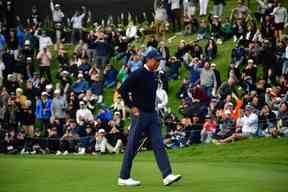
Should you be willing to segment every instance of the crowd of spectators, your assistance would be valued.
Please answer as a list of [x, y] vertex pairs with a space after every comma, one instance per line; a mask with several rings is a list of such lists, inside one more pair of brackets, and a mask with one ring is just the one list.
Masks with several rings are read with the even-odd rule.
[[[159, 50], [163, 58], [157, 72], [158, 79], [157, 106], [163, 126], [164, 142], [168, 148], [178, 148], [193, 144], [207, 143], [224, 144], [241, 139], [265, 136], [279, 137], [288, 135], [288, 40], [284, 33], [288, 23], [287, 10], [280, 0], [257, 0], [257, 9], [254, 13], [248, 8], [245, 1], [239, 0], [237, 5], [231, 12], [230, 17], [223, 16], [224, 0], [213, 0], [213, 9], [210, 14], [207, 10], [208, 0], [183, 0], [159, 0], [154, 3], [155, 19], [148, 30], [154, 34], [143, 36], [144, 32], [136, 23], [129, 21], [127, 26], [118, 27], [114, 24], [96, 24], [88, 31], [92, 12], [83, 7], [70, 17], [63, 12], [60, 5], [50, 1], [51, 17], [53, 22], [52, 33], [45, 31], [39, 10], [36, 5], [32, 7], [30, 18], [19, 18], [14, 9], [14, 2], [10, 0], [0, 0], [1, 13], [0, 22], [0, 152], [13, 154], [18, 153], [24, 154], [49, 153], [66, 155], [70, 153], [82, 154], [117, 153], [124, 150], [130, 123], [129, 113], [118, 91], [119, 87], [131, 73], [142, 67], [145, 62], [145, 55], [153, 49]], [[230, 57], [230, 63], [213, 63], [213, 59], [219, 57], [218, 46], [225, 46], [228, 39], [233, 41], [232, 55], [220, 55], [222, 57]], [[181, 39], [174, 53], [170, 44], [175, 38], [165, 39], [169, 31], [182, 32], [177, 35], [189, 36], [195, 34], [197, 40], [190, 42]], [[171, 94], [169, 84], [173, 81], [181, 81], [176, 95]], [[169, 100], [177, 100], [181, 103], [177, 112], [172, 112]], [[107, 104], [107, 92], [114, 91], [111, 106]], [[68, 37], [64, 30], [67, 23], [71, 30]], [[226, 67], [228, 71], [217, 71]], [[149, 37], [147, 42], [140, 39]], [[196, 11], [199, 4], [199, 17]], [[136, 46], [141, 42], [142, 46]], [[145, 146], [149, 147], [149, 141]]]

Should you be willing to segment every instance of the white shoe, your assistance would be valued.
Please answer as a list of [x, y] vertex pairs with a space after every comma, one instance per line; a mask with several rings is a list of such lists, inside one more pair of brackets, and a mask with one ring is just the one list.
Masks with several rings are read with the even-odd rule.
[[34, 155], [37, 153], [35, 150], [34, 150], [29, 154]]
[[63, 152], [63, 155], [68, 155], [69, 153], [67, 150]]
[[137, 186], [141, 185], [141, 182], [139, 181], [137, 181], [131, 178], [127, 179], [123, 179], [119, 178], [118, 181], [118, 185], [121, 186]]
[[61, 151], [58, 150], [56, 154], [58, 156], [62, 154]]
[[169, 175], [165, 178], [163, 180], [163, 184], [166, 186], [168, 186], [180, 180], [181, 179], [181, 175], [173, 175], [171, 174]]
[[20, 153], [21, 155], [25, 155], [26, 153], [25, 148], [23, 148]]

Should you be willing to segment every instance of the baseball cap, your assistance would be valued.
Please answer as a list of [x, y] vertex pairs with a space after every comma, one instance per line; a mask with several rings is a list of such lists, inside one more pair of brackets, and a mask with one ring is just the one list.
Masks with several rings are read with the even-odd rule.
[[44, 96], [48, 96], [48, 93], [46, 92], [42, 92], [42, 94], [40, 95]]
[[148, 59], [154, 59], [159, 61], [163, 59], [163, 58], [157, 50], [150, 50], [152, 51], [148, 52], [145, 58]]
[[98, 133], [105, 133], [105, 130], [103, 129], [99, 129]]

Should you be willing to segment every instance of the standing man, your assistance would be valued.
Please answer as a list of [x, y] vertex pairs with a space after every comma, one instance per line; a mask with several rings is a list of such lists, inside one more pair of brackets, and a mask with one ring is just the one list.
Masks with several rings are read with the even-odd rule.
[[163, 139], [161, 136], [159, 116], [155, 109], [157, 84], [156, 76], [154, 72], [159, 67], [159, 63], [162, 58], [160, 54], [155, 50], [151, 50], [146, 56], [147, 63], [141, 68], [132, 73], [122, 85], [120, 89], [121, 95], [127, 106], [131, 108], [132, 116], [132, 123], [131, 128], [129, 131], [128, 141], [124, 156], [122, 167], [118, 181], [118, 185], [123, 186], [136, 186], [141, 185], [141, 182], [135, 180], [130, 177], [130, 173], [132, 166], [132, 162], [140, 145], [142, 134], [145, 133], [151, 141], [152, 147], [158, 166], [161, 171], [163, 178], [163, 183], [166, 187], [181, 179], [181, 175], [172, 175], [172, 172], [169, 160], [163, 143]]
[[47, 47], [44, 47], [43, 50], [42, 50], [37, 54], [37, 58], [40, 62], [40, 73], [41, 77], [43, 77], [45, 73], [46, 75], [48, 80], [51, 84], [52, 79], [51, 77], [50, 66], [52, 59], [52, 55]]

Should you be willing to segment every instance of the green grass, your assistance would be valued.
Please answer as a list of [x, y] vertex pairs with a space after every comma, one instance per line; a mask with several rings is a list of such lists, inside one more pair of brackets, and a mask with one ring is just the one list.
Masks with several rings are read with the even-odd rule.
[[171, 191], [176, 192], [180, 191], [211, 192], [223, 191], [244, 192], [242, 191], [253, 192], [287, 192], [288, 166], [288, 156], [285, 152], [288, 146], [288, 139], [265, 139], [259, 139], [242, 141], [227, 145], [206, 145], [194, 146], [180, 150], [175, 150], [169, 151], [174, 172], [183, 174], [183, 180], [173, 186], [167, 188], [161, 185], [161, 177], [151, 152], [139, 153], [134, 164], [132, 175], [143, 182], [142, 186], [134, 188], [117, 187], [116, 182], [121, 163], [122, 155], [88, 156], [74, 156], [58, 157], [52, 155], [44, 156], [0, 156], [0, 192], [9, 192], [13, 191], [22, 192], [48, 192], [53, 191], [66, 192], [77, 192], [83, 191], [88, 192], [99, 191], [103, 192], [118, 191]]

